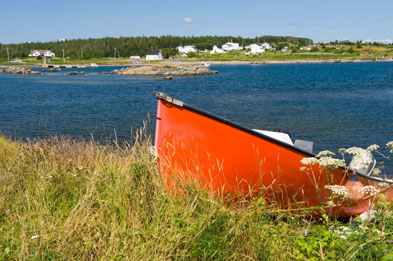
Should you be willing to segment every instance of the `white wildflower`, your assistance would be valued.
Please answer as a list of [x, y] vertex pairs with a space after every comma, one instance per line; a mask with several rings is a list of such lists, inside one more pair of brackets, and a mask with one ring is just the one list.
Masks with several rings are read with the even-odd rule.
[[340, 159], [337, 159], [329, 157], [322, 157], [318, 159], [319, 166], [320, 165], [324, 167], [334, 169], [334, 168], [343, 167], [345, 165], [345, 161]]
[[326, 185], [325, 188], [330, 190], [333, 194], [334, 195], [344, 198], [348, 198], [349, 196], [349, 188], [345, 186], [339, 185]]
[[361, 189], [366, 193], [372, 195], [373, 195], [378, 193], [378, 189], [376, 187], [372, 186], [365, 186]]
[[300, 162], [305, 165], [312, 165], [318, 162], [318, 161], [319, 160], [314, 157], [306, 157], [308, 158], [303, 158]]
[[30, 238], [33, 239], [40, 237], [39, 236], [39, 235], [35, 235]]
[[373, 158], [370, 151], [362, 150], [361, 151], [353, 156], [353, 158], [350, 164], [350, 166], [352, 169], [359, 170], [368, 170], [369, 166], [373, 163]]
[[370, 151], [378, 150], [380, 146], [375, 144], [371, 145], [365, 150], [372, 152]]
[[386, 147], [391, 149], [390, 152], [391, 153], [393, 153], [393, 141], [391, 141], [387, 143], [386, 146]]
[[316, 157], [327, 156], [331, 155], [335, 155], [336, 154], [328, 150], [324, 150], [324, 151], [319, 152]]
[[346, 153], [354, 155], [359, 154], [365, 151], [364, 150], [364, 149], [357, 147], [352, 147], [345, 150]]
[[389, 183], [384, 182], [380, 182], [377, 184], [377, 188], [382, 190], [387, 188], [391, 186]]
[[301, 166], [300, 171], [304, 171], [308, 168], [305, 167], [302, 167]]
[[374, 168], [372, 172], [373, 172], [374, 175], [380, 175], [381, 174], [381, 170], [378, 168]]
[[78, 166], [76, 167], [78, 170], [82, 170], [84, 168], [82, 166]]

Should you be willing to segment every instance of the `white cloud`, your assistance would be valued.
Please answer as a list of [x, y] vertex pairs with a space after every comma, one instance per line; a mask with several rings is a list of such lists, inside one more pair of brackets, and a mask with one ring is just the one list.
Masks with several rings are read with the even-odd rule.
[[192, 23], [193, 21], [193, 19], [189, 17], [185, 17], [184, 20], [185, 23]]

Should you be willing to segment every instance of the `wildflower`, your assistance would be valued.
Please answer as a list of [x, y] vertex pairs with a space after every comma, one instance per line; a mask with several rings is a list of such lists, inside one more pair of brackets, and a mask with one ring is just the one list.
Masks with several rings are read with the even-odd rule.
[[384, 182], [380, 182], [377, 184], [377, 188], [382, 190], [388, 188], [390, 186], [392, 186], [388, 183]]
[[378, 189], [373, 186], [365, 186], [361, 189], [366, 193], [367, 193], [371, 195], [377, 194], [378, 193]]
[[345, 161], [343, 160], [333, 158], [329, 157], [321, 157], [318, 161], [319, 165], [320, 165], [327, 168], [334, 169], [339, 167], [343, 167], [345, 165]]
[[308, 168], [305, 167], [302, 167], [301, 166], [300, 171], [304, 171]]
[[324, 150], [324, 151], [319, 152], [316, 157], [326, 156], [330, 155], [334, 155], [336, 154], [328, 150]]
[[354, 155], [362, 153], [364, 150], [364, 149], [357, 147], [352, 147], [345, 150], [346, 153]]
[[380, 146], [375, 144], [371, 145], [365, 150], [372, 152], [370, 151], [373, 151], [379, 149]]
[[373, 170], [373, 174], [376, 175], [380, 175], [381, 174], [381, 170], [378, 168], [374, 168]]
[[314, 157], [309, 157], [307, 158], [303, 158], [300, 162], [305, 165], [312, 165], [318, 162], [318, 161], [319, 160]]
[[391, 149], [390, 152], [391, 153], [393, 153], [393, 141], [391, 141], [387, 143], [386, 146], [386, 147]]
[[348, 198], [349, 196], [349, 188], [345, 186], [337, 185], [326, 185], [325, 188], [331, 190], [331, 191], [333, 194], [334, 195], [345, 198]]
[[39, 235], [35, 235], [30, 238], [33, 239], [40, 237], [39, 236]]
[[82, 170], [84, 168], [82, 166], [78, 166], [76, 167], [78, 170]]

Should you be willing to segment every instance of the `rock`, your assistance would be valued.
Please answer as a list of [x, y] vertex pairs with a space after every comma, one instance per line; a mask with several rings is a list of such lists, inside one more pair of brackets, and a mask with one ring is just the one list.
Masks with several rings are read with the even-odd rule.
[[5, 74], [39, 74], [41, 73], [37, 71], [33, 71], [29, 68], [25, 67], [21, 67], [13, 66], [14, 67], [9, 67], [5, 69], [0, 70], [0, 73]]
[[155, 76], [170, 76], [174, 75], [178, 76], [193, 75], [199, 75], [216, 74], [217, 72], [212, 71], [204, 66], [200, 64], [197, 65], [193, 64], [176, 64], [172, 65], [168, 64], [156, 64], [152, 65], [138, 67], [124, 68], [119, 70], [115, 70], [111, 72], [111, 74], [126, 75], [132, 75]]
[[162, 79], [167, 80], [172, 80], [172, 76], [171, 77], [170, 75], [165, 77]]
[[66, 75], [83, 75], [86, 73], [83, 71], [74, 71], [66, 73]]

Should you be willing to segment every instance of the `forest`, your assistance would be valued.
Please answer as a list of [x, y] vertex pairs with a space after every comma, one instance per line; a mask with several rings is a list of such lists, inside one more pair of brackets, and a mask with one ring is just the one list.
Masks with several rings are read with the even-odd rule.
[[312, 39], [287, 36], [261, 36], [253, 38], [249, 38], [229, 36], [173, 36], [169, 35], [156, 37], [155, 36], [121, 37], [117, 38], [109, 37], [97, 39], [92, 38], [88, 39], [77, 39], [61, 41], [43, 42], [31, 42], [15, 44], [0, 44], [0, 59], [7, 59], [7, 48], [9, 53], [9, 58], [19, 58], [28, 57], [31, 50], [38, 49], [51, 50], [55, 53], [57, 57], [61, 57], [63, 54], [71, 59], [82, 59], [112, 57], [128, 57], [132, 55], [144, 56], [148, 50], [156, 49], [160, 49], [165, 57], [177, 54], [176, 47], [180, 45], [195, 45], [199, 50], [211, 49], [215, 45], [220, 46], [230, 41], [239, 43], [244, 46], [254, 43], [258, 43], [268, 42], [272, 44], [293, 44], [299, 46], [309, 45], [313, 43]]

